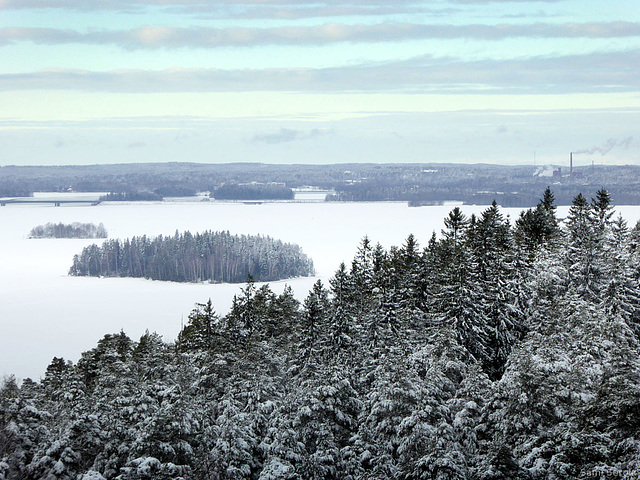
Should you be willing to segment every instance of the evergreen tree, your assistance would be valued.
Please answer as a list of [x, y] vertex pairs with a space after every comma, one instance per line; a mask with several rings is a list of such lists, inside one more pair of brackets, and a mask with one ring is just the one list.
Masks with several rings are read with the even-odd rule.
[[219, 318], [213, 308], [211, 298], [205, 304], [197, 303], [195, 308], [189, 315], [187, 324], [180, 333], [178, 339], [178, 344], [182, 349], [189, 350], [205, 350], [213, 347], [214, 339], [218, 333], [219, 323]]
[[610, 194], [605, 189], [601, 189], [596, 192], [596, 198], [592, 200], [592, 207], [594, 214], [595, 228], [600, 233], [601, 237], [606, 238], [608, 232], [611, 226], [611, 219], [614, 213], [613, 208], [611, 204], [612, 200]]
[[607, 283], [602, 290], [602, 301], [605, 309], [609, 315], [620, 315], [632, 329], [638, 338], [640, 338], [640, 289], [633, 268], [633, 263], [631, 259], [632, 253], [629, 246], [629, 234], [626, 222], [620, 215], [616, 220], [611, 222], [611, 232], [607, 248], [608, 252], [607, 259], [603, 269]]
[[334, 276], [330, 279], [330, 283], [332, 296], [332, 309], [330, 322], [330, 333], [333, 346], [340, 352], [352, 343], [353, 320], [352, 315], [353, 307], [351, 302], [352, 294], [354, 288], [351, 277], [347, 271], [345, 263], [341, 263]]
[[473, 265], [475, 277], [484, 282], [494, 282], [500, 277], [505, 274], [511, 260], [512, 239], [510, 225], [504, 218], [495, 200], [490, 207], [482, 213], [480, 218], [471, 227], [468, 235], [470, 247], [473, 254]]
[[292, 289], [289, 285], [285, 285], [282, 294], [274, 297], [269, 306], [268, 316], [265, 323], [266, 331], [265, 333], [268, 338], [274, 338], [287, 337], [296, 326], [298, 321], [300, 302], [294, 297], [294, 293]]
[[398, 302], [398, 307], [406, 313], [412, 314], [418, 311], [422, 311], [426, 309], [427, 297], [427, 281], [424, 275], [425, 271], [424, 258], [419, 249], [419, 244], [412, 234], [408, 236], [399, 252], [402, 258], [399, 292], [400, 298]]
[[[627, 462], [625, 455], [638, 449], [636, 440], [629, 444], [630, 449], [613, 447], [618, 439], [627, 438], [631, 431], [638, 433], [637, 422], [630, 419], [629, 430], [614, 425], [614, 418], [635, 418], [629, 412], [638, 408], [635, 379], [640, 371], [634, 337], [620, 318], [609, 316], [601, 310], [594, 309], [580, 297], [569, 292], [561, 304], [546, 312], [532, 324], [536, 327], [512, 356], [508, 367], [485, 410], [484, 426], [479, 429], [490, 435], [483, 439], [486, 462], [509, 445], [510, 449], [498, 458], [501, 469], [513, 469], [518, 463], [536, 478], [582, 478], [594, 471], [605, 471], [618, 476], [620, 462]], [[513, 478], [504, 474], [495, 478]]]
[[234, 295], [231, 310], [226, 318], [230, 327], [237, 330], [246, 338], [257, 328], [258, 324], [256, 304], [254, 300], [256, 293], [256, 287], [252, 276], [249, 276], [246, 283], [246, 286], [241, 289], [240, 295]]
[[363, 312], [370, 308], [369, 301], [370, 294], [374, 287], [374, 268], [373, 249], [371, 242], [367, 236], [365, 236], [358, 247], [357, 251], [352, 263], [350, 275], [353, 286], [351, 292], [353, 301], [358, 311]]
[[440, 268], [440, 276], [439, 280], [443, 285], [460, 286], [464, 284], [467, 280], [467, 273], [470, 266], [470, 259], [466, 241], [467, 237], [466, 235], [470, 222], [462, 212], [459, 207], [455, 207], [444, 220], [444, 224], [447, 229], [442, 230], [442, 240], [439, 244], [437, 253], [440, 258], [438, 264]]
[[302, 346], [305, 358], [313, 357], [315, 358], [322, 353], [328, 320], [330, 305], [328, 293], [320, 279], [314, 285], [303, 303], [303, 333], [303, 342]]
[[[599, 224], [599, 219], [594, 217], [594, 213], [583, 194], [578, 194], [574, 199], [567, 218], [567, 228], [569, 235], [569, 241], [567, 249], [567, 264], [570, 282], [579, 294], [586, 298], [595, 298], [598, 294], [602, 277], [601, 265], [602, 239], [604, 224]], [[604, 211], [605, 207], [601, 206], [600, 214]]]
[[439, 319], [454, 326], [459, 336], [459, 340], [475, 357], [492, 378], [499, 378], [502, 372], [511, 348], [523, 334], [524, 315], [520, 308], [516, 278], [516, 260], [510, 227], [495, 202], [477, 219], [473, 216], [464, 235], [464, 242], [456, 246], [458, 225], [464, 225], [464, 219], [459, 212], [451, 212], [446, 225], [450, 225], [443, 238], [439, 252], [445, 258], [439, 262], [449, 267], [443, 269], [436, 307]]

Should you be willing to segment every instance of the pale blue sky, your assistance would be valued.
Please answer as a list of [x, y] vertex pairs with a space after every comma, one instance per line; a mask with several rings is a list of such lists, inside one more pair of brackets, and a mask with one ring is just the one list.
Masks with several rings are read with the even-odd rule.
[[582, 155], [584, 162], [640, 164], [640, 7], [636, 0], [591, 1], [587, 0], [509, 1], [459, 0], [426, 1], [339, 0], [317, 3], [307, 0], [0, 0], [0, 164], [63, 164], [168, 161], [222, 162], [253, 161], [282, 163], [391, 162], [456, 162], [533, 163], [534, 149], [538, 163], [565, 163], [569, 152], [600, 147], [606, 154]]

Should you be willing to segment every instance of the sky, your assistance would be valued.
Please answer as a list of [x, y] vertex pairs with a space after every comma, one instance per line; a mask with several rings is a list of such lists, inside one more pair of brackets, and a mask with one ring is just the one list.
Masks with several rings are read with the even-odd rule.
[[0, 0], [0, 166], [145, 162], [386, 163], [438, 162], [563, 165], [574, 151], [574, 164], [640, 164], [640, 3], [636, 0], [428, 0], [332, 0], [321, 2], [307, 0]]

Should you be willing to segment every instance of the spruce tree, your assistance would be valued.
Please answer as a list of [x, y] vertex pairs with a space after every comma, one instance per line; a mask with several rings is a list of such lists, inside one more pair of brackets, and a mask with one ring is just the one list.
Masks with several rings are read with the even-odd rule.
[[187, 325], [183, 328], [178, 337], [178, 344], [181, 349], [188, 350], [205, 350], [213, 347], [215, 338], [219, 333], [219, 317], [215, 312], [212, 304], [211, 297], [205, 304], [197, 303], [195, 309], [189, 314]]
[[326, 347], [329, 354], [330, 347], [325, 339], [327, 338], [327, 329], [329, 317], [330, 304], [328, 296], [328, 292], [324, 287], [321, 280], [318, 280], [303, 302], [302, 329], [303, 343], [302, 348], [305, 358], [317, 360], [318, 356], [323, 354]]
[[596, 202], [590, 205], [582, 194], [578, 194], [574, 199], [567, 218], [566, 225], [569, 236], [566, 259], [570, 282], [573, 288], [586, 299], [594, 299], [598, 297], [603, 275], [602, 269], [604, 258], [603, 254], [604, 238], [607, 225], [604, 220], [608, 214], [609, 205], [606, 197], [599, 197], [599, 206], [595, 208]]

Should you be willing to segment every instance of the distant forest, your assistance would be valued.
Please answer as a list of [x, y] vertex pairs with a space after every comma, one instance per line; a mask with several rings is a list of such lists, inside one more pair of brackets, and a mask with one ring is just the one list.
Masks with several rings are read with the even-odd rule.
[[[467, 204], [488, 205], [493, 200], [504, 207], [532, 207], [537, 203], [539, 192], [552, 185], [557, 202], [562, 205], [570, 205], [573, 198], [580, 192], [590, 198], [604, 185], [618, 204], [640, 204], [640, 166], [576, 166], [571, 177], [565, 167], [561, 176], [540, 175], [544, 168], [532, 166], [465, 165], [429, 163], [421, 164], [344, 164], [322, 165], [284, 165], [249, 163], [225, 164], [159, 163], [79, 166], [8, 166], [0, 167], [0, 196], [22, 196], [41, 191], [113, 192], [110, 199], [116, 200], [159, 199], [168, 196], [194, 195], [198, 192], [214, 192], [225, 185], [270, 184], [279, 183], [288, 189], [309, 186], [314, 186], [337, 192], [331, 200], [346, 201], [405, 201], [417, 206], [441, 203], [450, 200], [462, 201]], [[218, 195], [224, 195], [225, 186]]]
[[540, 202], [511, 224], [495, 203], [477, 216], [468, 217], [455, 207], [445, 219], [441, 237], [428, 238], [422, 248], [411, 234], [402, 245], [385, 249], [364, 237], [350, 265], [341, 264], [327, 286], [318, 281], [300, 304], [289, 289], [278, 295], [249, 281], [235, 297], [230, 313], [218, 316], [210, 301], [196, 305], [175, 342], [168, 343], [151, 332], [134, 341], [123, 332], [106, 335], [75, 364], [55, 357], [41, 381], [6, 379], [0, 388], [0, 477], [6, 480], [29, 479], [130, 480], [152, 479], [323, 480], [415, 480], [422, 479], [521, 480], [638, 478], [640, 464], [640, 226], [629, 229], [624, 219], [614, 216], [609, 193], [600, 189], [591, 201], [581, 194], [575, 197], [563, 223], [556, 218], [554, 196], [548, 189]]
[[96, 225], [91, 223], [81, 223], [75, 222], [71, 224], [55, 223], [49, 223], [37, 226], [32, 229], [29, 234], [29, 238], [81, 238], [85, 239], [98, 238], [108, 238], [108, 233], [103, 224]]
[[163, 196], [157, 193], [153, 192], [112, 192], [107, 194], [100, 197], [99, 198], [100, 201], [119, 201], [123, 202], [140, 201], [159, 201], [163, 200]]
[[295, 197], [292, 189], [278, 184], [229, 184], [225, 183], [214, 190], [210, 196], [218, 200], [291, 200]]
[[271, 281], [301, 276], [308, 276], [314, 273], [313, 263], [302, 251], [298, 245], [286, 243], [266, 236], [232, 235], [227, 231], [215, 232], [209, 231], [193, 234], [189, 231], [171, 236], [161, 236], [150, 238], [143, 236], [123, 240], [115, 239], [104, 242], [102, 246], [92, 245], [84, 248], [81, 254], [75, 256], [69, 274], [75, 276], [141, 277], [157, 280], [181, 282], [245, 282], [249, 275], [257, 281]]

